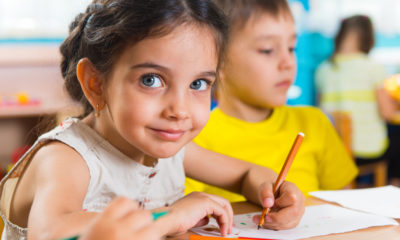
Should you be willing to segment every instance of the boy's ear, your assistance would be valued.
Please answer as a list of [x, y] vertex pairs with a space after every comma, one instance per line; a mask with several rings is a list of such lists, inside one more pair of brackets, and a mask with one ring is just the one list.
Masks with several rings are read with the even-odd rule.
[[99, 110], [99, 105], [102, 109], [105, 105], [104, 94], [104, 80], [101, 75], [93, 65], [91, 61], [87, 58], [83, 58], [78, 62], [77, 66], [77, 70], [76, 74], [79, 81], [84, 94], [94, 109]]

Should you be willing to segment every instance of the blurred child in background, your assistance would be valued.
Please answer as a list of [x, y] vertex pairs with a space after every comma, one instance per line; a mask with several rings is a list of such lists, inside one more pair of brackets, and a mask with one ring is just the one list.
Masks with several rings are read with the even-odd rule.
[[383, 81], [386, 76], [384, 68], [380, 65], [370, 59], [368, 55], [374, 44], [374, 32], [372, 23], [369, 17], [361, 15], [357, 15], [343, 19], [341, 23], [340, 28], [335, 38], [335, 49], [331, 58], [320, 65], [316, 73], [316, 85], [319, 98], [319, 104], [322, 109], [328, 113], [339, 112], [344, 112], [350, 115], [351, 123], [351, 150], [356, 160], [356, 163], [360, 165], [382, 160], [389, 145], [385, 120], [390, 121], [393, 119], [394, 113], [397, 107], [395, 102], [383, 88]]
[[[347, 187], [357, 174], [356, 166], [348, 154], [330, 122], [321, 111], [313, 107], [295, 107], [285, 106], [287, 98], [287, 91], [294, 82], [296, 70], [295, 49], [297, 40], [294, 20], [287, 2], [283, 0], [214, 0], [227, 15], [230, 25], [229, 40], [226, 57], [220, 72], [221, 80], [217, 88], [218, 106], [212, 111], [209, 122], [195, 140], [198, 145], [220, 153], [273, 169], [275, 172], [279, 172], [298, 132], [305, 132], [305, 139], [299, 151], [287, 176], [287, 180], [296, 183], [302, 192], [306, 194], [311, 191], [334, 189], [339, 189]], [[186, 185], [188, 193], [194, 190], [217, 194], [225, 197], [232, 201], [240, 201], [245, 200], [243, 196], [231, 193], [187, 179]], [[271, 220], [275, 217], [270, 214]]]

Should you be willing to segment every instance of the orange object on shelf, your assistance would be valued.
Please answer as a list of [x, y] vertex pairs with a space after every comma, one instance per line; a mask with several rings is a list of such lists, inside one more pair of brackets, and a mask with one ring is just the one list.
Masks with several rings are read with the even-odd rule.
[[29, 103], [30, 99], [28, 94], [24, 92], [21, 92], [17, 93], [17, 102], [22, 105], [24, 105], [28, 103]]

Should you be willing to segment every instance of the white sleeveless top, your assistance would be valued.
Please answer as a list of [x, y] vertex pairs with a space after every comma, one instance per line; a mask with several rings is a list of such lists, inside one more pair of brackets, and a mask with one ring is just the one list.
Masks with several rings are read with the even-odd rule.
[[175, 156], [164, 159], [158, 159], [158, 163], [153, 167], [148, 167], [134, 161], [122, 153], [113, 146], [87, 125], [74, 118], [69, 118], [51, 131], [39, 137], [39, 138], [32, 147], [19, 161], [14, 167], [0, 183], [1, 201], [1, 213], [4, 223], [4, 227], [2, 239], [26, 239], [27, 235], [27, 229], [19, 227], [9, 221], [9, 211], [12, 198], [15, 191], [15, 187], [27, 164], [38, 149], [45, 144], [51, 141], [57, 140], [64, 143], [77, 151], [86, 162], [90, 173], [90, 181], [87, 193], [81, 208], [91, 212], [98, 212], [103, 210], [114, 197], [119, 196], [123, 196], [137, 201], [143, 205], [146, 209], [151, 209], [170, 205], [177, 200], [184, 196], [184, 185], [185, 177], [183, 165], [184, 153], [184, 148], [178, 152]]

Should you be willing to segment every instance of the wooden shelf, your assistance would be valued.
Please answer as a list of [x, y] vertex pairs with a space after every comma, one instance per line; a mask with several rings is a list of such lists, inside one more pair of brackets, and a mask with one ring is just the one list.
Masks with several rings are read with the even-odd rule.
[[39, 65], [59, 65], [61, 58], [59, 51], [59, 46], [55, 44], [43, 45], [6, 45], [0, 45], [0, 67], [9, 66], [15, 66], [32, 65], [30, 66]]

